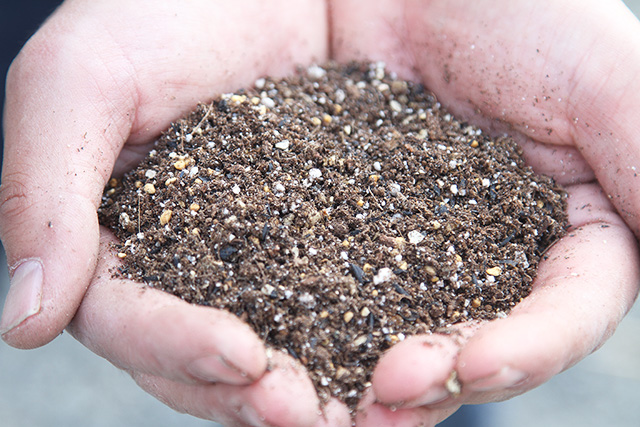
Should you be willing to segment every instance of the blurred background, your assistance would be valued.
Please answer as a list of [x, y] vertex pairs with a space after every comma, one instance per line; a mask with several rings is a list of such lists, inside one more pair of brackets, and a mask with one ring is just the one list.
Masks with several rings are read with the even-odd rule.
[[[95, 427], [147, 427], [166, 426], [201, 427], [215, 424], [172, 411], [139, 389], [129, 376], [87, 350], [65, 333], [44, 348], [26, 351], [16, 350], [0, 341], [0, 427], [51, 427], [72, 426]], [[569, 426], [594, 427], [599, 426], [640, 427], [640, 412], [636, 406], [640, 398], [640, 307], [636, 304], [614, 335], [601, 349], [539, 388], [510, 401], [473, 407], [466, 415], [477, 419], [475, 427], [565, 427]], [[0, 74], [3, 83], [8, 66], [21, 47], [44, 19], [60, 2], [49, 0], [2, 0], [0, 6]], [[0, 302], [4, 301], [9, 282], [4, 253], [0, 245]], [[626, 4], [637, 16], [640, 12], [640, 0], [626, 0]], [[4, 84], [0, 84], [0, 99], [4, 101]], [[458, 426], [469, 425], [462, 414]]]

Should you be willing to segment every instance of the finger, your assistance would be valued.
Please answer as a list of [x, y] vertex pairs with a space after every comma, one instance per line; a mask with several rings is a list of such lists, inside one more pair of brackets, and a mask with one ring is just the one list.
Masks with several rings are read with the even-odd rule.
[[[202, 418], [217, 421], [230, 426], [290, 426], [294, 427], [328, 425], [339, 427], [351, 425], [344, 423], [345, 408], [332, 401], [327, 408], [331, 412], [325, 420], [321, 417], [319, 402], [312, 384], [304, 368], [289, 356], [279, 351], [274, 351], [270, 363], [270, 369], [253, 384], [246, 386], [238, 386], [221, 384], [205, 385], [191, 385], [170, 381], [165, 378], [133, 373], [134, 380], [144, 389], [172, 408]], [[337, 421], [341, 424], [327, 424], [327, 420]]]
[[447, 388], [447, 383], [454, 369], [459, 349], [471, 332], [471, 326], [468, 331], [456, 330], [449, 335], [439, 334], [413, 336], [396, 345], [383, 356], [377, 365], [372, 376], [372, 389], [377, 401], [389, 407], [402, 408], [411, 408], [438, 403], [450, 397], [452, 392]]
[[431, 427], [445, 419], [458, 409], [460, 405], [444, 409], [431, 409], [423, 407], [408, 409], [402, 409], [390, 407], [379, 403], [375, 403], [367, 406], [358, 412], [356, 416], [356, 425], [359, 427], [376, 427], [383, 426], [406, 427], [413, 427], [417, 426], [426, 427]]
[[113, 277], [113, 273], [120, 265], [108, 245], [115, 240], [106, 230], [101, 243], [101, 254], [97, 268], [97, 273], [69, 329], [73, 336], [90, 349], [123, 369], [163, 377], [169, 380], [187, 382], [223, 382], [231, 384], [247, 384], [261, 376], [266, 368], [267, 361], [263, 343], [247, 325], [228, 312], [207, 307], [191, 305], [167, 293], [134, 282]]
[[[44, 344], [59, 334], [73, 316], [95, 267], [99, 239], [96, 212], [103, 188], [115, 165], [121, 171], [124, 164], [141, 157], [137, 146], [149, 143], [172, 121], [215, 93], [245, 85], [264, 73], [280, 75], [291, 71], [297, 63], [305, 63], [326, 57], [326, 24], [324, 20], [324, 3], [320, 1], [239, 3], [199, 1], [181, 7], [178, 14], [174, 2], [66, 1], [25, 47], [13, 64], [7, 78], [4, 167], [0, 192], [0, 235], [6, 250], [12, 276], [11, 286], [0, 323], [0, 334], [9, 344], [19, 347], [34, 347]], [[125, 141], [129, 148], [119, 157]]]
[[547, 253], [548, 258], [541, 263], [532, 294], [516, 307], [508, 318], [489, 323], [473, 336], [461, 351], [457, 366], [458, 375], [465, 391], [475, 393], [474, 400], [491, 400], [511, 396], [539, 385], [597, 349], [613, 332], [636, 298], [639, 280], [637, 243], [629, 230], [613, 212], [609, 203], [596, 185], [576, 187], [570, 190], [569, 207], [570, 220], [576, 227]]

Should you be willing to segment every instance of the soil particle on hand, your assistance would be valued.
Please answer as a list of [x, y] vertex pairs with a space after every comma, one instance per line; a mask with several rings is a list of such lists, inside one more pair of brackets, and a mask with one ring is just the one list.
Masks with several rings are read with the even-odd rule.
[[189, 302], [228, 310], [249, 324], [269, 346], [286, 351], [306, 367], [322, 400], [335, 396], [353, 409], [370, 383], [371, 372], [383, 352], [409, 335], [431, 332], [465, 320], [501, 318], [529, 294], [541, 253], [563, 235], [567, 227], [564, 193], [549, 177], [536, 175], [523, 161], [519, 147], [508, 137], [492, 137], [450, 115], [424, 86], [395, 79], [381, 64], [316, 65], [283, 80], [260, 78], [254, 88], [220, 96], [171, 126], [142, 163], [121, 180], [110, 180], [99, 213], [101, 223], [110, 227], [121, 241], [114, 250], [124, 261], [116, 274], [174, 294]]

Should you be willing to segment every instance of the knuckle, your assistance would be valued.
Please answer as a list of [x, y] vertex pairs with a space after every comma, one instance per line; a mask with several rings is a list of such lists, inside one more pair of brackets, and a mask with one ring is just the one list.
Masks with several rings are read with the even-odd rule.
[[31, 210], [34, 202], [24, 181], [17, 176], [22, 174], [16, 174], [3, 177], [0, 187], [0, 230], [4, 235], [8, 227], [13, 229], [16, 225], [14, 221], [24, 218], [25, 214]]

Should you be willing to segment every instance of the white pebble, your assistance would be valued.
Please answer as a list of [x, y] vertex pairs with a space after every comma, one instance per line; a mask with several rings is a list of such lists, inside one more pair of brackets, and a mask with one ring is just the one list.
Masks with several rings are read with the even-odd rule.
[[450, 186], [450, 189], [451, 193], [455, 195], [458, 194], [458, 188], [456, 184], [454, 184]]
[[149, 179], [152, 179], [156, 177], [157, 172], [153, 170], [147, 170], [145, 173], [145, 177]]
[[425, 237], [420, 231], [416, 230], [413, 230], [408, 233], [408, 238], [410, 243], [414, 244], [418, 244], [423, 241]]
[[275, 106], [275, 101], [272, 99], [268, 97], [265, 97], [261, 99], [261, 104], [268, 108], [274, 108]]
[[309, 170], [309, 179], [313, 180], [316, 179], [320, 178], [322, 176], [322, 172], [321, 170], [316, 168], [313, 168]]
[[278, 193], [283, 193], [285, 192], [285, 188], [283, 184], [278, 182], [274, 186], [274, 190]]
[[389, 103], [390, 108], [395, 112], [399, 113], [402, 111], [402, 107], [400, 103], [399, 102], [395, 100], [391, 100]]
[[393, 271], [389, 268], [384, 267], [386, 268], [381, 268], [374, 277], [373, 279], [374, 285], [378, 285], [386, 282], [390, 280], [391, 280], [394, 275]]
[[275, 147], [282, 150], [287, 150], [290, 146], [290, 141], [285, 139], [275, 144]]
[[374, 161], [373, 168], [377, 171], [381, 171], [381, 163], [377, 161], [375, 163]]
[[255, 87], [260, 90], [264, 88], [266, 82], [265, 78], [260, 78], [255, 81]]
[[232, 192], [237, 195], [239, 195], [241, 191], [241, 189], [237, 184], [232, 187]]
[[312, 65], [307, 69], [307, 73], [310, 79], [313, 80], [319, 80], [325, 76], [326, 74], [326, 70], [321, 67], [316, 65]]
[[483, 178], [481, 183], [482, 183], [483, 188], [484, 187], [489, 187], [491, 185], [491, 181], [487, 178]]

